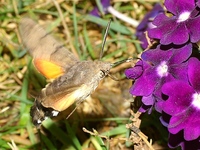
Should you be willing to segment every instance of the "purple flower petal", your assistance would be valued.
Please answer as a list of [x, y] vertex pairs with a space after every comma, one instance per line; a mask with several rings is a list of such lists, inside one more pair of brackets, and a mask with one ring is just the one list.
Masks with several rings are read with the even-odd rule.
[[143, 95], [142, 101], [144, 104], [148, 106], [148, 105], [152, 106], [154, 103], [154, 99], [152, 95], [150, 95], [146, 97], [144, 96]]
[[133, 95], [140, 96], [148, 96], [153, 92], [156, 82], [156, 80], [152, 80], [147, 77], [148, 76], [143, 75], [139, 78], [138, 78], [130, 89], [130, 93]]
[[137, 79], [133, 85], [130, 89], [130, 93], [133, 95], [140, 96], [147, 96], [151, 94], [154, 89], [153, 87], [155, 86], [156, 82], [156, 80], [150, 80], [145, 74], [146, 71], [144, 70], [148, 70], [149, 67], [150, 69], [150, 65], [144, 61], [143, 60], [139, 60], [141, 61], [138, 61], [136, 65], [132, 68], [128, 69], [125, 71], [125, 76], [126, 74], [127, 78]]
[[180, 64], [182, 65], [175, 65], [169, 69], [169, 71], [174, 78], [177, 79], [185, 81], [189, 80], [188, 79], [187, 72], [188, 66], [188, 62], [184, 63]]
[[163, 44], [168, 44], [173, 43], [179, 45], [180, 45], [187, 42], [189, 39], [189, 34], [188, 34], [189, 32], [185, 24], [186, 23], [180, 23], [175, 25], [176, 29], [174, 30], [169, 30], [172, 32], [163, 33], [163, 38], [161, 38], [160, 43]]
[[162, 24], [169, 21], [169, 18], [163, 13], [161, 13], [157, 15], [153, 21], [153, 23], [155, 26], [159, 26], [164, 25]]
[[151, 49], [146, 51], [142, 53], [141, 58], [146, 61], [149, 62], [153, 63], [153, 65], [157, 65], [162, 61], [168, 61], [172, 55], [173, 53], [173, 51], [172, 50], [168, 50], [166, 51], [160, 50], [160, 49], [159, 45], [156, 49]]
[[199, 111], [195, 111], [193, 108], [189, 107], [186, 111], [180, 114], [174, 116], [170, 119], [170, 123], [169, 124], [168, 129], [170, 133], [175, 134], [182, 130], [184, 130], [184, 139], [188, 141], [191, 140], [197, 139], [200, 135], [200, 130], [199, 126], [200, 122]]
[[167, 101], [163, 102], [163, 111], [170, 115], [175, 115], [182, 112], [183, 111], [191, 104], [191, 101], [190, 101], [194, 92], [193, 88], [186, 82], [182, 81], [172, 81], [174, 82], [169, 82], [164, 84], [162, 88], [162, 92], [166, 95], [170, 97], [169, 98]]
[[198, 59], [194, 58], [190, 58], [188, 68], [188, 75], [190, 83], [197, 92], [200, 92], [200, 61]]
[[187, 28], [189, 29], [190, 38], [191, 42], [195, 43], [199, 41], [200, 39], [200, 25], [199, 27], [200, 21], [200, 16], [196, 17], [195, 19], [191, 19], [187, 24]]
[[171, 36], [172, 32], [173, 34], [174, 29], [176, 29], [178, 25], [176, 22], [175, 18], [173, 19], [172, 17], [171, 19], [167, 18], [166, 17], [164, 14], [161, 14], [157, 16], [153, 22], [153, 24], [157, 26], [156, 28], [149, 29], [148, 32], [149, 37], [153, 39], [153, 38], [157, 39], [161, 39], [160, 43], [166, 45], [172, 43], [174, 42], [170, 40], [172, 39], [169, 39], [166, 37]]
[[195, 1], [193, 0], [175, 0], [177, 1], [171, 0], [165, 0], [165, 3], [164, 4], [168, 11], [174, 14], [175, 15], [177, 15], [184, 11], [192, 11], [194, 9], [195, 5]]
[[149, 68], [151, 66], [144, 61], [140, 61], [142, 60], [138, 61], [134, 67], [132, 68], [127, 69], [125, 70], [125, 74], [128, 79], [134, 79], [134, 80], [140, 77], [145, 69]]
[[[192, 44], [187, 44], [189, 45], [185, 45], [185, 46], [174, 49], [173, 53], [174, 51], [174, 53], [172, 57], [170, 59], [170, 64], [179, 64], [185, 61], [191, 56], [192, 52]], [[178, 60], [177, 58], [178, 55]]]

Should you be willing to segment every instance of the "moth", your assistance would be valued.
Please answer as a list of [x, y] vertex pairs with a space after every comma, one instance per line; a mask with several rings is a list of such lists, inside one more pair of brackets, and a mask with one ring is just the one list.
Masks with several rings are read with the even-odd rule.
[[99, 61], [81, 61], [77, 58], [67, 49], [62, 44], [57, 41], [51, 36], [41, 27], [33, 20], [28, 18], [23, 18], [20, 23], [20, 34], [24, 45], [28, 50], [28, 51], [33, 58], [33, 63], [37, 70], [48, 79], [54, 79], [51, 83], [47, 84], [45, 88], [43, 88], [36, 98], [34, 103], [30, 110], [30, 114], [32, 118], [32, 121], [35, 126], [39, 126], [43, 121], [49, 117], [57, 116], [59, 112], [63, 111], [76, 102], [77, 103], [81, 102], [87, 98], [97, 87], [99, 83], [109, 72], [113, 65], [111, 63], [98, 60]]

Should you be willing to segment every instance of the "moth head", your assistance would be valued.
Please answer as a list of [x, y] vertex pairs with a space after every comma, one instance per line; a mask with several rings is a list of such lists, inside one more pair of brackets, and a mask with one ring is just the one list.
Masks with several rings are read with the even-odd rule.
[[96, 70], [97, 68], [99, 78], [101, 79], [108, 75], [109, 74], [111, 67], [112, 69], [112, 64], [108, 62], [106, 62], [98, 61], [97, 64]]

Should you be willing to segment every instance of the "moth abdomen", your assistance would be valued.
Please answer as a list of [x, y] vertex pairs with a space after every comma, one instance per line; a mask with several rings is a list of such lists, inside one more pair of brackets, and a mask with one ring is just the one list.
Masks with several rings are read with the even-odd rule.
[[31, 114], [33, 124], [38, 127], [43, 121], [50, 117], [50, 118], [58, 115], [59, 112], [54, 110], [55, 109], [49, 108], [47, 108], [43, 106], [42, 105], [39, 100], [36, 99], [33, 106], [31, 107], [30, 112], [30, 116]]

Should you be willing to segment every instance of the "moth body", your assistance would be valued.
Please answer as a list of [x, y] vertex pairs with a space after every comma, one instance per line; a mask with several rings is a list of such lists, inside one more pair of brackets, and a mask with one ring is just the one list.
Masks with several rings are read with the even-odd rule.
[[49, 117], [57, 116], [58, 112], [62, 111], [66, 109], [74, 103], [74, 102], [79, 103], [86, 99], [96, 88], [98, 85], [100, 80], [104, 78], [109, 72], [111, 68], [111, 64], [109, 63], [104, 62], [100, 61], [83, 61], [78, 63], [73, 66], [63, 75], [57, 78], [51, 83], [46, 86], [46, 88], [42, 89], [40, 94], [39, 95], [31, 109], [31, 114], [33, 122], [36, 126], [41, 125], [42, 121]]
[[64, 110], [71, 106], [74, 102], [79, 103], [84, 100], [95, 90], [98, 85], [100, 80], [104, 78], [109, 72], [113, 64], [107, 62], [97, 61], [79, 61], [75, 56], [52, 37], [48, 33], [32, 20], [28, 18], [24, 18], [21, 22], [20, 27], [20, 32], [22, 39], [23, 43], [33, 58], [33, 63], [39, 72], [45, 76], [46, 78], [53, 79], [52, 83], [49, 83], [46, 87], [42, 89], [38, 96], [36, 98], [34, 104], [31, 108], [30, 114], [34, 125], [39, 126], [43, 121], [49, 117], [57, 116], [59, 112]]

